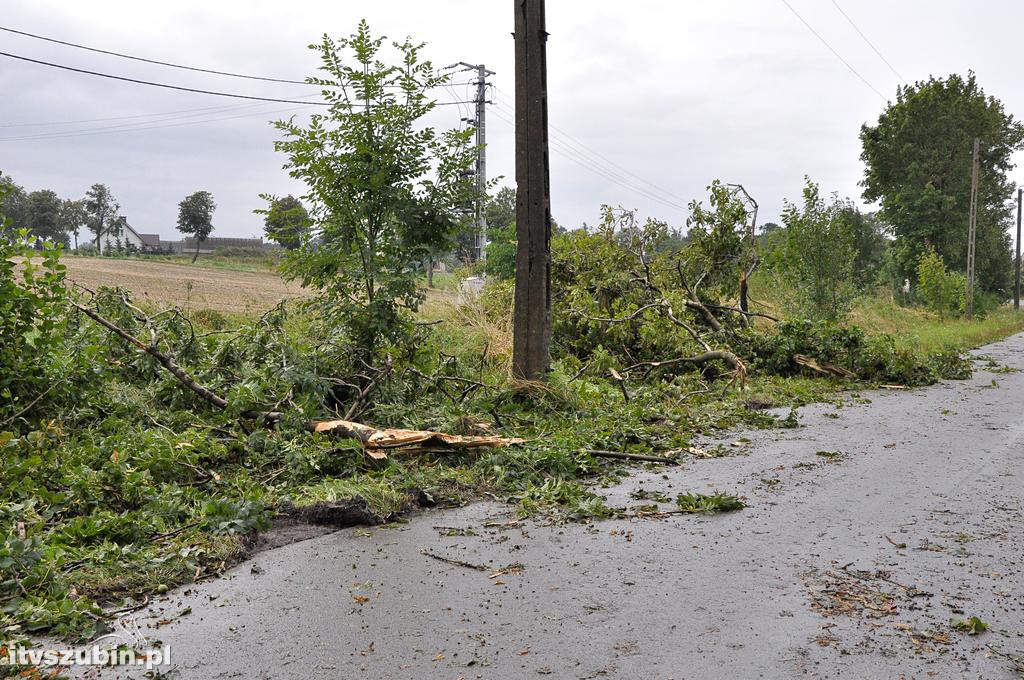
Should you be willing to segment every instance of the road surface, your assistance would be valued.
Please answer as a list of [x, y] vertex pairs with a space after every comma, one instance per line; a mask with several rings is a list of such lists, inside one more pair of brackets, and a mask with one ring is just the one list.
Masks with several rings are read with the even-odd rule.
[[[530, 678], [1019, 678], [1024, 667], [1024, 541], [1021, 534], [1024, 493], [1024, 372], [993, 372], [980, 364], [974, 378], [910, 392], [864, 392], [841, 408], [819, 405], [802, 409], [799, 429], [744, 433], [752, 442], [736, 456], [693, 461], [678, 469], [640, 471], [609, 491], [614, 505], [638, 504], [629, 493], [721, 490], [746, 496], [747, 509], [717, 516], [672, 515], [665, 518], [552, 526], [511, 522], [508, 507], [484, 502], [453, 510], [424, 512], [398, 528], [350, 529], [259, 554], [218, 580], [176, 592], [136, 616], [145, 634], [172, 647], [176, 678], [388, 678], [509, 679]], [[1024, 369], [1024, 335], [982, 350], [1008, 368]], [[523, 571], [497, 575], [431, 558], [421, 551], [493, 568], [521, 563]], [[976, 616], [990, 628], [976, 636], [954, 630], [949, 622]]]

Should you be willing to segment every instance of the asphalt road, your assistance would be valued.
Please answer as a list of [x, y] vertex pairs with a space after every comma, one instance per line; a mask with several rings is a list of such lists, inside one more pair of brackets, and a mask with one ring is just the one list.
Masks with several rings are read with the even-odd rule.
[[[1024, 591], [1022, 521], [1024, 498], [1024, 373], [979, 368], [973, 379], [915, 391], [863, 393], [842, 408], [817, 406], [802, 409], [799, 429], [744, 433], [752, 441], [734, 457], [695, 460], [676, 470], [639, 471], [609, 492], [615, 505], [637, 504], [628, 495], [639, 488], [669, 493], [717, 489], [747, 497], [748, 508], [729, 514], [552, 526], [509, 523], [508, 508], [488, 502], [454, 510], [424, 512], [398, 528], [346, 530], [259, 554], [220, 580], [176, 592], [135, 617], [145, 634], [172, 646], [175, 678], [219, 678], [665, 678], [1020, 678], [1024, 667]], [[1024, 335], [983, 349], [1004, 366], [1024, 370]], [[523, 571], [497, 575], [425, 556], [421, 551], [494, 568], [520, 563]], [[949, 621], [976, 616], [990, 627], [976, 636], [953, 630]]]

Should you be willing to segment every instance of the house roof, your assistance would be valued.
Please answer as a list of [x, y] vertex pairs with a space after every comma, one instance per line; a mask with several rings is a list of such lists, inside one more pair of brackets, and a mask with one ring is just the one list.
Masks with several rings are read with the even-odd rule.
[[144, 244], [150, 246], [160, 246], [160, 238], [158, 234], [141, 234], [134, 229], [127, 221], [126, 216], [120, 216], [121, 225], [125, 229], [130, 232]]

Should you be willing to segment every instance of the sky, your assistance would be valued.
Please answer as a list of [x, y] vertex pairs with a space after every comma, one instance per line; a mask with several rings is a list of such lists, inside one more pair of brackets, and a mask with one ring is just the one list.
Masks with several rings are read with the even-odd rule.
[[[761, 206], [761, 222], [776, 220], [785, 199], [798, 199], [805, 174], [829, 191], [859, 200], [863, 171], [858, 134], [862, 123], [874, 123], [901, 83], [973, 69], [986, 92], [1002, 100], [1009, 112], [1024, 112], [1024, 84], [1016, 26], [1024, 25], [1024, 3], [1013, 0], [720, 0], [713, 2], [550, 0], [547, 9], [552, 212], [566, 228], [597, 223], [601, 204], [621, 205], [683, 228], [689, 201], [703, 198], [712, 179], [743, 184]], [[49, 188], [68, 198], [80, 198], [93, 182], [108, 184], [135, 230], [174, 239], [178, 201], [198, 189], [212, 192], [217, 203], [214, 236], [259, 236], [262, 231], [259, 194], [303, 194], [303, 188], [282, 169], [285, 158], [272, 147], [280, 135], [268, 121], [294, 115], [301, 121], [316, 107], [254, 102], [160, 89], [49, 68], [0, 56], [0, 169], [29, 190]], [[373, 2], [190, 0], [162, 3], [117, 0], [0, 0], [0, 26], [112, 51], [204, 68], [297, 80], [316, 74], [319, 59], [307, 46], [325, 34], [347, 36], [364, 17], [376, 33], [427, 42], [426, 54], [438, 67], [459, 61], [483, 63], [494, 72], [487, 127], [489, 176], [514, 187], [512, 0], [377, 0]], [[190, 72], [103, 55], [0, 31], [0, 51], [79, 68], [188, 87], [276, 98], [315, 98], [317, 90], [305, 84], [270, 83]], [[447, 104], [436, 109], [428, 122], [437, 127], [459, 127], [469, 108]], [[438, 91], [438, 102], [470, 99], [469, 74], [457, 74], [451, 90]], [[1012, 178], [1024, 182], [1020, 167]]]

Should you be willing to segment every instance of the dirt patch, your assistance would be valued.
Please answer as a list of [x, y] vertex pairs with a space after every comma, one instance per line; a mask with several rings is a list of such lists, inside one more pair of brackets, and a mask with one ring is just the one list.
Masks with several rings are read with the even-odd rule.
[[79, 257], [69, 257], [62, 259], [68, 268], [68, 279], [93, 290], [101, 286], [117, 286], [128, 290], [137, 299], [164, 306], [173, 305], [186, 309], [211, 309], [223, 312], [240, 313], [257, 313], [265, 311], [283, 300], [302, 296], [306, 291], [296, 283], [285, 282], [274, 272], [245, 272], [144, 260], [131, 260]]

